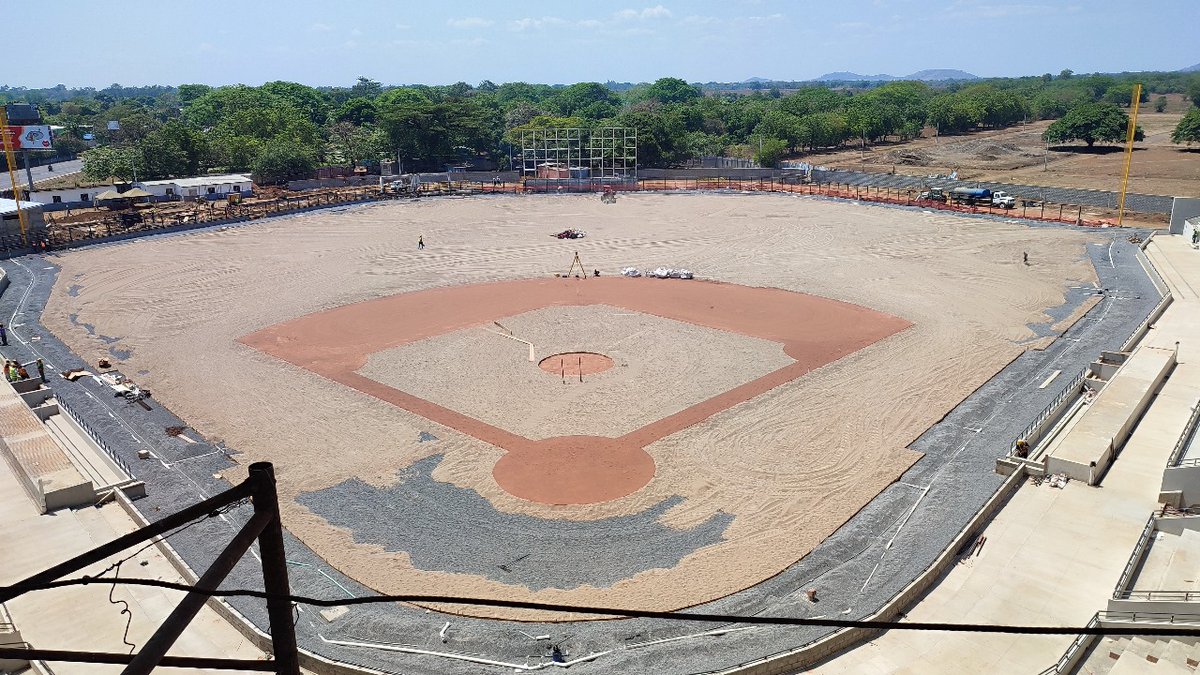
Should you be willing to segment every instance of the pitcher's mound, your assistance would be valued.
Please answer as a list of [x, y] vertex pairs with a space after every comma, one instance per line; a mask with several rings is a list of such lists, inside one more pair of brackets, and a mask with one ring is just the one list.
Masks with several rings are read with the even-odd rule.
[[549, 356], [539, 361], [539, 367], [546, 372], [556, 375], [574, 376], [595, 374], [611, 369], [614, 364], [613, 360], [606, 355], [590, 352], [567, 352]]

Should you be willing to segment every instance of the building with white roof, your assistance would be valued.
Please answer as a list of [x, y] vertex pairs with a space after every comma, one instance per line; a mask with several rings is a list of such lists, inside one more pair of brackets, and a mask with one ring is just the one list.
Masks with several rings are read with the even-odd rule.
[[[20, 237], [21, 233], [20, 215], [18, 211], [18, 202], [12, 199], [0, 198], [0, 238], [8, 239], [12, 237]], [[30, 201], [20, 201], [20, 208], [25, 217], [27, 234], [30, 238], [41, 238], [45, 233], [45, 225], [43, 215], [43, 205], [39, 203]]]
[[198, 198], [219, 199], [231, 193], [249, 194], [253, 189], [252, 178], [244, 174], [226, 174], [224, 175], [210, 175], [186, 178], [179, 178], [139, 182], [138, 186], [157, 197], [178, 198]]

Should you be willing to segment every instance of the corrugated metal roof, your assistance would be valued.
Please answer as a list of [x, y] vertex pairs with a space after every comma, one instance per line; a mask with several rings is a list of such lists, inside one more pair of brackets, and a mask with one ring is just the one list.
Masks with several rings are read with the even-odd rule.
[[223, 175], [216, 175], [140, 182], [144, 186], [173, 185], [180, 187], [200, 187], [236, 183], [251, 182], [251, 178], [244, 174], [227, 174]]
[[[0, 214], [16, 213], [18, 207], [16, 201], [12, 199], [8, 199], [0, 198]], [[20, 207], [22, 209], [41, 208], [43, 205], [37, 202], [22, 201]]]

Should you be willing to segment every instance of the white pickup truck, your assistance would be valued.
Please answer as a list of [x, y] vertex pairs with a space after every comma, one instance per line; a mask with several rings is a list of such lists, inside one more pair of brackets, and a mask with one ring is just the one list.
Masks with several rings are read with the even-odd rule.
[[992, 205], [1004, 208], [1006, 209], [1015, 207], [1016, 202], [1016, 198], [1003, 191], [994, 191], [992, 194]]

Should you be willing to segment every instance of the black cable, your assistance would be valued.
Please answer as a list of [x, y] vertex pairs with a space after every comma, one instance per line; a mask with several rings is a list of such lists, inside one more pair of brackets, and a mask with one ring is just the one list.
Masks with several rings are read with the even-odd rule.
[[119, 578], [120, 570], [122, 565], [157, 543], [168, 539], [200, 523], [228, 512], [244, 504], [249, 500], [242, 499], [216, 510], [181, 526], [167, 534], [160, 537], [157, 541], [153, 540], [127, 556], [116, 561], [90, 579], [99, 580], [111, 571], [114, 575], [110, 582], [112, 584], [108, 596], [108, 601], [114, 605], [124, 605], [119, 614], [127, 616], [122, 642], [129, 647], [131, 655], [136, 648], [136, 644], [129, 641], [128, 637], [132, 622], [132, 613], [130, 604], [124, 600], [118, 600], [113, 597], [117, 584], [126, 581]]
[[390, 603], [420, 603], [459, 604], [631, 618], [641, 618], [719, 623], [897, 630], [991, 633], [1034, 635], [1114, 635], [1119, 636], [1150, 635], [1180, 637], [1200, 637], [1200, 628], [1162, 628], [1155, 624], [1133, 627], [1092, 626], [1076, 627], [853, 620], [755, 616], [644, 610], [531, 602], [511, 600], [433, 595], [382, 595], [352, 598], [324, 599], [293, 595], [279, 595], [251, 589], [208, 590], [177, 583], [151, 579], [129, 578], [114, 580], [102, 580], [86, 577], [23, 586], [19, 584], [0, 588], [0, 590], [17, 592], [14, 597], [33, 591], [101, 583], [118, 583], [126, 585], [148, 586], [195, 593], [209, 597], [248, 597], [326, 607]]
[[119, 578], [121, 561], [116, 564], [114, 575], [108, 596], [108, 600], [111, 604], [116, 605], [120, 604], [125, 606], [121, 610], [120, 614], [127, 615], [127, 619], [122, 640], [130, 649], [129, 653], [132, 654], [137, 645], [129, 641], [128, 638], [132, 620], [132, 614], [129, 603], [124, 600], [115, 600], [113, 596]]

